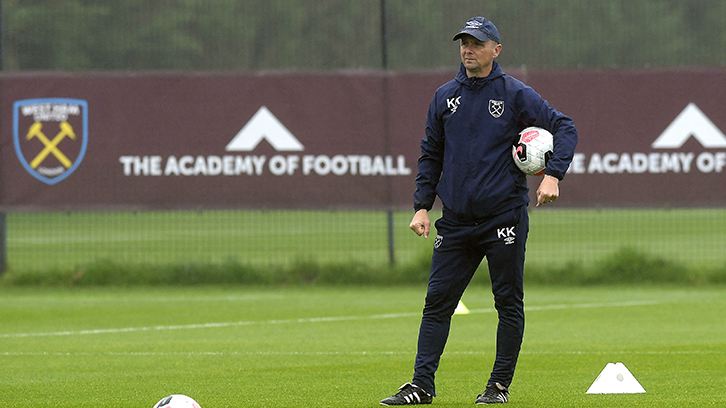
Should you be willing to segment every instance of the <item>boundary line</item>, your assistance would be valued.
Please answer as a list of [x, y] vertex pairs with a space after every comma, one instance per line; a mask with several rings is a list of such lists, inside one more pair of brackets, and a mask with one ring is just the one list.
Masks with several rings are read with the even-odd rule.
[[[17, 338], [50, 337], [109, 334], [141, 332], [220, 328], [257, 325], [266, 325], [332, 322], [364, 320], [392, 319], [397, 318], [420, 317], [421, 312], [414, 313], [396, 313], [365, 316], [339, 316], [275, 320], [207, 323], [182, 325], [167, 325], [83, 330], [27, 333], [11, 333], [1, 334], [0, 338]], [[633, 301], [609, 303], [596, 303], [564, 304], [544, 306], [525, 306], [525, 312], [529, 312], [553, 310], [598, 308], [609, 307], [623, 307], [653, 305], [663, 302], [642, 300], [644, 301]], [[470, 309], [470, 314], [496, 313], [495, 308], [485, 308], [483, 309]]]
[[[409, 351], [314, 351], [300, 351], [278, 352], [261, 351], [257, 352], [239, 352], [235, 351], [227, 352], [212, 351], [184, 352], [67, 352], [0, 352], [0, 357], [25, 356], [146, 356], [264, 356], [325, 356], [348, 355], [373, 356], [380, 355], [409, 355], [416, 354], [415, 350]], [[647, 350], [631, 350], [625, 351], [621, 350], [603, 351], [534, 351], [522, 350], [519, 355], [651, 355], [694, 355], [717, 354], [726, 354], [726, 350], [665, 350], [661, 351]], [[445, 351], [446, 356], [455, 355], [461, 356], [476, 355], [493, 355], [496, 351]]]

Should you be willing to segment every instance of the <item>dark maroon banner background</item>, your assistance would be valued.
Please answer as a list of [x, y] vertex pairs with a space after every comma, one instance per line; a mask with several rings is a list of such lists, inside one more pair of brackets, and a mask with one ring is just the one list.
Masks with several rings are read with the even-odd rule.
[[[428, 105], [436, 88], [453, 77], [453, 72], [404, 73], [400, 72], [222, 74], [216, 73], [86, 74], [5, 74], [0, 79], [0, 205], [6, 209], [48, 208], [53, 209], [100, 208], [411, 208], [416, 166]], [[726, 153], [726, 147], [706, 148], [693, 137], [676, 149], [656, 149], [651, 145], [688, 105], [694, 103], [722, 133], [726, 128], [726, 70], [690, 70], [686, 71], [634, 71], [510, 72], [538, 91], [551, 104], [574, 119], [580, 134], [578, 168], [573, 168], [561, 184], [561, 197], [556, 206], [579, 207], [646, 206], [714, 206], [726, 204], [726, 170], [715, 165], [705, 171], [696, 168], [696, 159], [702, 154], [717, 158]], [[36, 98], [70, 98], [88, 101], [88, 148], [74, 172], [51, 186], [33, 176], [21, 163], [14, 148], [13, 103]], [[304, 146], [302, 151], [277, 151], [265, 140], [250, 151], [225, 151], [225, 147], [263, 106]], [[189, 175], [163, 174], [170, 159], [209, 157], [266, 157], [261, 173]], [[345, 174], [302, 172], [305, 158], [365, 157], [387, 163], [386, 171], [367, 176], [348, 168]], [[631, 170], [622, 163], [635, 155], [691, 154], [691, 167], [661, 171]], [[297, 168], [276, 176], [269, 166], [274, 157], [297, 156]], [[157, 157], [162, 175], [124, 165], [124, 160], [146, 160]], [[608, 154], [618, 158], [618, 170], [595, 165], [591, 162]], [[63, 140], [57, 148], [72, 151], [74, 140]], [[28, 131], [26, 122], [19, 131], [22, 139]], [[532, 178], [529, 187], [536, 191], [538, 179]]]

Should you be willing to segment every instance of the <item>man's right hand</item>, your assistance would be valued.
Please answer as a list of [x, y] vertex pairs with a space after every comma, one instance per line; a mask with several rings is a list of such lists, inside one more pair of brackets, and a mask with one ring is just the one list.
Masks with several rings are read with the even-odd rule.
[[416, 212], [409, 226], [416, 234], [420, 236], [422, 235], [426, 238], [428, 238], [430, 231], [430, 221], [427, 210], [421, 209]]

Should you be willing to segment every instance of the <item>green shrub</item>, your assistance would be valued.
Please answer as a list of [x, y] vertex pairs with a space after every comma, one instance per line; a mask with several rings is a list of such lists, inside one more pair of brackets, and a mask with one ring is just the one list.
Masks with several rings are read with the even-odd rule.
[[[188, 264], [154, 265], [123, 264], [107, 260], [103, 260], [70, 270], [26, 271], [9, 271], [0, 278], [0, 284], [8, 286], [108, 286], [143, 285], [364, 285], [392, 285], [425, 284], [428, 280], [431, 252], [426, 250], [412, 262], [403, 265], [383, 266], [371, 266], [361, 262], [322, 264], [307, 260], [300, 260], [289, 266], [255, 266], [232, 262], [220, 264]], [[526, 266], [524, 281], [528, 284], [556, 285], [632, 284], [653, 283], [678, 284], [726, 284], [726, 265], [712, 269], [690, 267], [626, 247], [608, 255], [589, 266], [576, 262], [571, 262], [559, 267], [547, 268]], [[476, 285], [486, 285], [490, 282], [485, 261], [472, 281]]]

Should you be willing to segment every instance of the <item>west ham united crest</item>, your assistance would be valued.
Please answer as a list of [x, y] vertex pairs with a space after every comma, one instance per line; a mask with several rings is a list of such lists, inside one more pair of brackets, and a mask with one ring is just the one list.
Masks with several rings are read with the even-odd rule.
[[491, 115], [495, 118], [497, 118], [501, 117], [504, 112], [504, 101], [494, 100], [489, 100], [489, 111]]
[[14, 142], [16, 153], [21, 163], [27, 171], [37, 179], [49, 185], [56, 184], [71, 175], [79, 166], [85, 154], [88, 138], [88, 124], [87, 101], [75, 99], [55, 98], [21, 100], [14, 103], [13, 121]]

